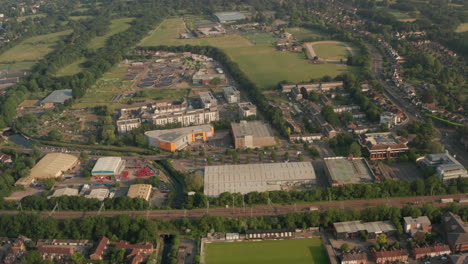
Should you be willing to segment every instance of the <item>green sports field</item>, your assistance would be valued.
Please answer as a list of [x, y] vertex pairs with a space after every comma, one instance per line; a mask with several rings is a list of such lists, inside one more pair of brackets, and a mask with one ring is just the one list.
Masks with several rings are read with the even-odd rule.
[[325, 264], [329, 262], [323, 245], [321, 239], [315, 238], [310, 239], [299, 239], [272, 241], [240, 242], [211, 243], [206, 245], [206, 264], [285, 264]]
[[105, 34], [102, 36], [96, 37], [91, 40], [89, 44], [89, 47], [93, 49], [97, 49], [102, 47], [104, 46], [107, 39], [111, 36], [118, 33], [122, 32], [126, 30], [130, 27], [130, 22], [134, 20], [134, 18], [120, 18], [118, 19], [114, 19], [111, 21], [111, 25], [109, 27], [109, 31]]
[[328, 37], [327, 35], [317, 30], [309, 29], [301, 27], [293, 27], [291, 28], [287, 28], [285, 31], [292, 34], [294, 38], [295, 38], [299, 41], [302, 41], [314, 39], [325, 38], [327, 39]]
[[318, 57], [325, 60], [339, 61], [340, 59], [345, 60], [349, 54], [350, 53], [345, 43], [338, 42], [334, 43], [330, 43], [326, 42], [325, 43], [315, 42], [317, 43], [313, 43], [313, 47]]
[[354, 68], [348, 66], [335, 64], [309, 64], [306, 59], [304, 53], [284, 52], [278, 51], [271, 43], [272, 37], [265, 33], [254, 34], [250, 33], [245, 37], [238, 34], [231, 34], [218, 37], [195, 39], [181, 39], [180, 34], [185, 32], [183, 20], [179, 18], [171, 18], [164, 21], [144, 39], [138, 45], [143, 46], [172, 45], [204, 45], [217, 47], [225, 51], [240, 67], [249, 77], [255, 83], [262, 89], [274, 89], [279, 82], [285, 80], [292, 82], [297, 82], [308, 81], [313, 78], [319, 78], [325, 75], [335, 76], [353, 69]]

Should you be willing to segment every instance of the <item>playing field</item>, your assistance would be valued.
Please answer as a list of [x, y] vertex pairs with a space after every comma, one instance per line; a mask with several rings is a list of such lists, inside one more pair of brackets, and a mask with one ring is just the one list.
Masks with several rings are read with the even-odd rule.
[[206, 264], [270, 264], [324, 264], [329, 263], [324, 247], [320, 239], [315, 238], [313, 239], [297, 239], [277, 241], [236, 242], [230, 243], [211, 243], [206, 245]]
[[273, 37], [272, 34], [268, 33], [245, 33], [241, 35], [246, 38], [255, 44], [272, 44], [278, 41], [278, 38]]
[[147, 37], [142, 40], [140, 46], [175, 45], [199, 45], [214, 46], [223, 49], [241, 68], [261, 89], [274, 89], [279, 82], [285, 80], [292, 82], [300, 82], [328, 75], [333, 77], [352, 69], [348, 66], [335, 64], [309, 64], [303, 53], [283, 52], [277, 50], [270, 42], [272, 37], [265, 33], [254, 34], [250, 33], [245, 38], [242, 35], [234, 34], [218, 37], [195, 39], [180, 39], [180, 34], [185, 32], [183, 20], [179, 18], [172, 18], [164, 21]]
[[294, 38], [295, 38], [299, 41], [311, 41], [314, 39], [324, 38], [328, 38], [328, 36], [317, 30], [314, 30], [301, 27], [293, 27], [291, 28], [287, 28], [285, 31], [292, 34]]
[[81, 64], [85, 62], [86, 60], [85, 58], [82, 58], [78, 59], [72, 63], [69, 64], [61, 68], [56, 74], [57, 77], [71, 75], [78, 73], [82, 71]]
[[313, 48], [319, 58], [325, 60], [329, 61], [333, 61], [346, 60], [347, 57], [350, 53], [350, 49], [348, 45], [344, 43], [335, 41], [319, 41], [321, 42], [316, 42], [312, 43]]
[[102, 36], [96, 37], [91, 40], [89, 44], [89, 48], [96, 49], [103, 47], [105, 45], [105, 41], [111, 36], [118, 33], [122, 32], [126, 30], [130, 27], [130, 22], [134, 20], [134, 18], [120, 18], [118, 19], [113, 19], [109, 28], [108, 32]]
[[64, 37], [72, 32], [71, 30], [64, 31], [32, 37], [26, 39], [17, 45], [10, 49], [0, 55], [0, 64], [8, 64], [7, 66], [11, 70], [15, 69], [17, 70], [30, 68], [36, 62], [41, 59], [54, 49], [53, 47], [57, 41]]
[[458, 33], [460, 33], [468, 31], [468, 23], [463, 23], [459, 25], [455, 31]]

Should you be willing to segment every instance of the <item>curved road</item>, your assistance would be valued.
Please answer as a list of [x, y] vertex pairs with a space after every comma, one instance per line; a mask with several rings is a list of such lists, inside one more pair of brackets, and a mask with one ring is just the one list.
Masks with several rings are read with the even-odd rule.
[[[434, 206], [441, 207], [447, 205], [439, 202], [441, 198], [452, 198], [455, 200], [468, 198], [467, 194], [457, 194], [455, 195], [440, 195], [432, 196], [410, 197], [394, 198], [369, 200], [336, 201], [330, 202], [326, 202], [291, 205], [283, 205], [261, 206], [241, 208], [219, 208], [205, 209], [183, 210], [161, 210], [139, 211], [106, 211], [100, 212], [94, 211], [86, 212], [70, 211], [56, 212], [52, 214], [51, 212], [35, 212], [29, 211], [24, 213], [38, 214], [46, 217], [50, 216], [58, 219], [75, 218], [100, 215], [107, 216], [114, 216], [124, 214], [129, 215], [134, 217], [139, 215], [149, 219], [162, 219], [167, 220], [185, 218], [198, 218], [208, 214], [216, 216], [229, 217], [237, 218], [242, 217], [270, 216], [279, 215], [283, 215], [295, 212], [308, 211], [310, 207], [316, 207], [320, 210], [331, 208], [352, 208], [361, 209], [369, 207], [373, 207], [384, 204], [391, 206], [402, 207], [409, 204], [416, 204], [433, 203]], [[0, 211], [0, 215], [15, 215], [21, 213], [18, 211]]]

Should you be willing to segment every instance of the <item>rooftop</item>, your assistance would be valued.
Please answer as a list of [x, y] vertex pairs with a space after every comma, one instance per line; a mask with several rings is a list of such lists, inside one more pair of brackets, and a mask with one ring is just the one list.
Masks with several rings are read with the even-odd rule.
[[90, 194], [89, 194], [84, 197], [89, 198], [95, 198], [101, 201], [102, 201], [109, 196], [109, 191], [110, 190], [101, 188], [99, 189], [95, 189], [91, 190]]
[[58, 189], [54, 191], [53, 195], [50, 196], [52, 197], [57, 197], [66, 195], [67, 196], [78, 196], [78, 189], [68, 188], [68, 187], [66, 188]]
[[238, 94], [240, 93], [235, 87], [231, 86], [226, 86], [228, 87], [223, 87], [223, 92], [229, 95], [234, 94]]
[[246, 136], [261, 137], [273, 137], [273, 134], [271, 129], [268, 124], [265, 123], [261, 121], [252, 121], [248, 122], [244, 120], [243, 120], [239, 123], [231, 123], [233, 133], [235, 138], [242, 138]]
[[368, 222], [364, 223], [361, 221], [351, 221], [347, 222], [341, 222], [333, 224], [335, 229], [337, 233], [355, 233], [361, 231], [366, 231], [370, 233], [385, 233], [391, 231], [396, 231], [395, 227], [391, 221], [384, 221]]
[[446, 170], [463, 170], [465, 169], [463, 165], [459, 162], [451, 155], [448, 153], [434, 153], [436, 154], [431, 154], [427, 155], [424, 159], [424, 163], [431, 166], [435, 166], [440, 169], [445, 171]]
[[61, 90], [56, 90], [51, 93], [45, 98], [40, 102], [42, 103], [59, 103], [63, 104], [65, 101], [72, 98], [72, 90], [70, 89], [65, 89]]
[[374, 179], [374, 176], [372, 171], [364, 158], [357, 158], [335, 157], [328, 158], [324, 158], [324, 162], [327, 170], [331, 178], [332, 183], [337, 184], [349, 184], [368, 183], [372, 183]]
[[72, 155], [60, 153], [47, 153], [31, 170], [29, 176], [41, 179], [61, 177], [62, 173], [68, 170], [74, 166], [78, 162], [78, 158]]
[[431, 225], [431, 222], [427, 216], [420, 216], [415, 218], [409, 217], [405, 217], [403, 218], [406, 225], [418, 225], [416, 224], [427, 225], [427, 226]]
[[148, 200], [149, 197], [151, 192], [152, 186], [153, 185], [147, 184], [134, 184], [132, 185], [131, 185], [128, 191], [127, 196], [131, 198], [142, 198], [146, 200]]
[[227, 21], [234, 21], [246, 19], [245, 15], [239, 12], [219, 12], [214, 14], [220, 22]]
[[116, 172], [121, 164], [122, 160], [120, 157], [103, 157], [98, 159], [92, 170], [92, 173], [112, 173]]
[[216, 196], [224, 192], [228, 192], [235, 193], [239, 192], [244, 194], [256, 191], [261, 192], [277, 190], [281, 190], [281, 185], [293, 182], [300, 181], [315, 183], [316, 177], [314, 169], [310, 162], [292, 162], [288, 163], [277, 163], [255, 164], [231, 165], [205, 166], [204, 185], [204, 194], [211, 196]]
[[382, 133], [367, 133], [361, 136], [363, 142], [361, 143], [371, 150], [376, 150], [392, 148], [402, 148], [407, 149], [406, 142], [407, 144], [406, 140], [396, 136], [390, 132], [386, 132]]
[[204, 132], [212, 132], [214, 128], [210, 125], [198, 125], [200, 126], [195, 126], [179, 128], [171, 129], [159, 130], [155, 130], [144, 132], [147, 137], [157, 138], [162, 141], [171, 142], [175, 142], [188, 135], [188, 134]]

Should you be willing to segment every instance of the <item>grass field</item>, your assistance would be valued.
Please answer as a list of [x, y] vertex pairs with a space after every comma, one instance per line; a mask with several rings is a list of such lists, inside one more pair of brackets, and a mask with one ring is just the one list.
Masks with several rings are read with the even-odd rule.
[[325, 60], [339, 60], [341, 59], [346, 60], [346, 59], [349, 54], [346, 44], [342, 43], [334, 43], [336, 44], [329, 43], [325, 43], [321, 44], [319, 43], [317, 44], [313, 44], [313, 47], [318, 57]]
[[[389, 13], [396, 17], [396, 19], [402, 22], [412, 22], [416, 20], [418, 18], [414, 16], [407, 12], [403, 12], [399, 10], [388, 8], [386, 8]], [[383, 8], [385, 7], [380, 7]]]
[[159, 100], [163, 99], [168, 100], [178, 100], [182, 98], [183, 97], [188, 96], [189, 92], [189, 89], [162, 89], [156, 88], [158, 89], [147, 89], [143, 90], [144, 96], [146, 98], [150, 98], [153, 100]]
[[105, 35], [93, 38], [90, 42], [89, 44], [89, 48], [96, 49], [100, 48], [104, 46], [107, 39], [111, 36], [118, 33], [122, 32], [126, 30], [130, 27], [130, 22], [134, 20], [134, 18], [121, 18], [119, 19], [115, 19], [110, 22], [112, 22], [110, 26], [109, 30]]
[[85, 58], [81, 58], [72, 63], [65, 66], [60, 69], [56, 74], [57, 77], [64, 76], [72, 75], [78, 73], [82, 71], [81, 64], [87, 60]]
[[0, 55], [0, 64], [5, 65], [9, 65], [10, 70], [16, 69], [16, 70], [29, 68], [53, 50], [53, 47], [59, 39], [73, 32], [70, 30], [60, 32], [37, 36], [26, 39], [17, 45], [10, 49]]
[[241, 35], [246, 38], [255, 44], [272, 44], [278, 41], [278, 38], [273, 37], [272, 34], [268, 33], [245, 33]]
[[[179, 39], [181, 33], [185, 32], [182, 19], [176, 18], [172, 18], [164, 21], [148, 36], [141, 41], [140, 46], [175, 45], [203, 45], [214, 46], [223, 49], [261, 89], [274, 89], [279, 82], [285, 80], [293, 82], [309, 81], [312, 78], [318, 78], [326, 75], [335, 76], [353, 68], [335, 64], [309, 64], [305, 58], [304, 53], [282, 52], [278, 51], [269, 43], [262, 43], [254, 44], [246, 38], [237, 34], [233, 34], [220, 37], [196, 39]], [[266, 39], [265, 35], [261, 34], [261, 38]]]
[[286, 31], [287, 32], [291, 34], [299, 41], [309, 40], [323, 38], [327, 39], [327, 35], [323, 34], [323, 33], [318, 31], [318, 30], [307, 29], [302, 27], [295, 27], [291, 28], [287, 28]]
[[468, 30], [468, 23], [463, 23], [459, 25], [455, 31], [458, 33], [467, 32]]
[[224, 243], [213, 243], [207, 244], [206, 251], [206, 264], [236, 264], [240, 263], [245, 264], [282, 264], [286, 263], [291, 264], [324, 264], [329, 263], [329, 261], [322, 243], [321, 239], [292, 239], [294, 240], [271, 241], [242, 242]]

